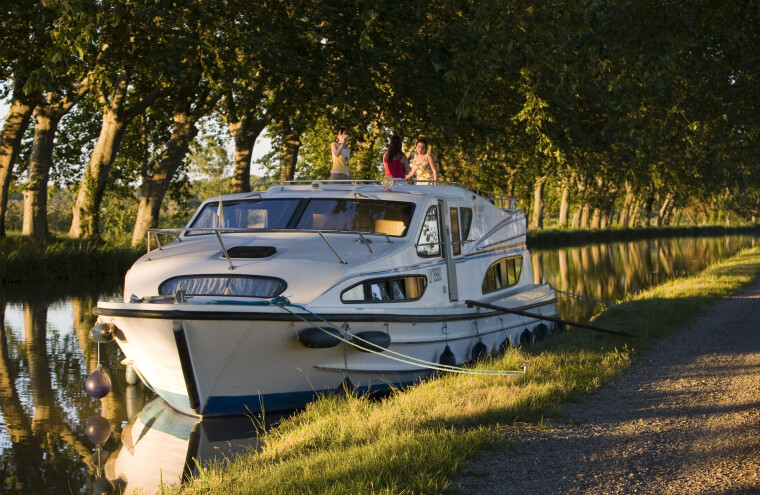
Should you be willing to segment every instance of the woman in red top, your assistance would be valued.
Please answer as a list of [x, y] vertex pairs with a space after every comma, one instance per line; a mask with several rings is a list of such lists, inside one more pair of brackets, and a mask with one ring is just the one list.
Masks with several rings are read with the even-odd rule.
[[402, 145], [401, 138], [394, 134], [390, 139], [388, 150], [383, 155], [383, 162], [386, 176], [398, 179], [405, 179], [410, 170], [408, 158], [406, 156], [402, 151]]

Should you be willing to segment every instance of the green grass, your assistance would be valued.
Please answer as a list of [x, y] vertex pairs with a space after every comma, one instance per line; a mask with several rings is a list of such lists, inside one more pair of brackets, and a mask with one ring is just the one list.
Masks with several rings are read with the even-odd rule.
[[71, 239], [61, 236], [49, 244], [36, 243], [20, 235], [12, 234], [0, 241], [0, 283], [64, 283], [80, 281], [89, 278], [103, 276], [122, 277], [132, 263], [143, 253], [145, 249], [137, 249], [124, 245], [112, 245], [97, 241], [85, 241]]
[[760, 273], [760, 248], [753, 248], [712, 266], [696, 276], [676, 279], [626, 300], [626, 306], [610, 309], [594, 320], [598, 326], [640, 334], [640, 339], [627, 339], [580, 329], [553, 335], [550, 339], [529, 347], [510, 351], [481, 365], [488, 368], [515, 369], [527, 363], [527, 373], [516, 377], [491, 377], [464, 375], [447, 375], [394, 394], [380, 402], [360, 398], [325, 398], [309, 405], [306, 410], [282, 422], [279, 427], [260, 434], [265, 446], [261, 450], [206, 467], [194, 481], [171, 492], [185, 494], [242, 493], [377, 493], [388, 494], [437, 493], [453, 491], [452, 481], [466, 470], [468, 461], [482, 451], [508, 442], [502, 433], [517, 421], [528, 421], [541, 428], [545, 417], [561, 417], [558, 405], [565, 401], [577, 401], [604, 385], [643, 354], [660, 337], [670, 334], [694, 319], [704, 308], [758, 277]]

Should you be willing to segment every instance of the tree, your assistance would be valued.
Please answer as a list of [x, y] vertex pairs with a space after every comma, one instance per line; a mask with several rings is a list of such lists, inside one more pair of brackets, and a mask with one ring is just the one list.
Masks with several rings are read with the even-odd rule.
[[181, 52], [177, 46], [164, 42], [158, 56], [154, 55], [153, 46], [167, 34], [162, 26], [164, 6], [159, 4], [140, 5], [118, 2], [101, 2], [97, 5], [101, 28], [98, 32], [98, 42], [109, 47], [107, 55], [92, 76], [92, 83], [102, 117], [100, 134], [85, 171], [73, 211], [73, 217], [69, 236], [83, 238], [99, 238], [100, 207], [109, 174], [128, 124], [158, 98], [162, 92], [161, 77], [166, 66], [173, 64], [173, 58], [179, 56]]

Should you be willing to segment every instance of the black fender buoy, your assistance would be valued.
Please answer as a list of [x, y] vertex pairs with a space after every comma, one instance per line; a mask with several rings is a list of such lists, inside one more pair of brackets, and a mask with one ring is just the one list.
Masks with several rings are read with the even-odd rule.
[[111, 381], [109, 375], [101, 368], [103, 367], [99, 365], [97, 369], [92, 372], [87, 379], [85, 385], [86, 391], [92, 398], [97, 399], [105, 397], [111, 390]]
[[341, 331], [331, 327], [311, 327], [297, 331], [297, 340], [306, 347], [311, 348], [329, 348], [337, 346], [341, 342], [340, 338], [344, 337]]
[[526, 345], [533, 343], [533, 336], [530, 331], [526, 328], [520, 335], [519, 342], [521, 346]]
[[452, 366], [456, 366], [456, 358], [448, 345], [447, 344], [439, 359], [439, 363], [443, 365]]
[[540, 341], [548, 337], [549, 333], [549, 329], [547, 325], [542, 322], [534, 327], [533, 332], [537, 341]]
[[506, 353], [511, 346], [511, 342], [509, 338], [505, 338], [503, 342], [500, 344], [499, 349], [499, 353], [504, 354], [502, 353]]
[[96, 416], [87, 420], [85, 428], [85, 432], [90, 441], [97, 447], [101, 446], [111, 437], [111, 425], [106, 419], [101, 416]]
[[362, 352], [371, 352], [369, 351], [381, 352], [387, 349], [391, 342], [391, 338], [387, 333], [380, 331], [367, 331], [354, 334], [357, 338], [352, 341], [358, 346], [357, 349]]
[[473, 347], [471, 353], [471, 361], [476, 362], [482, 360], [486, 358], [488, 354], [488, 349], [486, 345], [481, 341], [483, 340], [479, 340]]
[[114, 338], [114, 334], [113, 325], [109, 323], [98, 323], [90, 330], [89, 337], [91, 341], [98, 343], [107, 343], [111, 342]]

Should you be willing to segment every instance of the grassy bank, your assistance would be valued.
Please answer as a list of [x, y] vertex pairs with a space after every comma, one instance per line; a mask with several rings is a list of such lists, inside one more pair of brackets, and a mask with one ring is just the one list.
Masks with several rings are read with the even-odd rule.
[[136, 259], [143, 253], [145, 249], [136, 249], [125, 245], [116, 246], [94, 241], [83, 241], [60, 237], [47, 245], [33, 242], [22, 236], [12, 234], [0, 241], [0, 284], [15, 283], [51, 283], [58, 284], [100, 276], [121, 277]]
[[752, 225], [731, 227], [721, 226], [674, 226], [658, 227], [624, 228], [610, 227], [603, 229], [554, 229], [528, 230], [528, 247], [549, 246], [560, 246], [586, 244], [592, 242], [608, 242], [663, 238], [686, 237], [707, 237], [731, 235], [760, 235], [760, 225]]
[[279, 428], [263, 433], [264, 449], [205, 469], [195, 481], [172, 492], [185, 494], [228, 493], [436, 493], [452, 490], [453, 481], [474, 455], [503, 441], [502, 431], [516, 421], [540, 422], [543, 417], [558, 415], [558, 403], [579, 400], [605, 384], [644, 353], [656, 339], [677, 330], [697, 316], [705, 307], [760, 276], [760, 248], [752, 248], [717, 264], [694, 276], [674, 280], [629, 299], [625, 305], [607, 311], [595, 320], [599, 326], [636, 333], [640, 339], [626, 339], [575, 328], [527, 348], [513, 350], [480, 366], [512, 370], [527, 362], [527, 374], [509, 378], [460, 375], [448, 375], [396, 393], [381, 402], [360, 398], [324, 398], [281, 424]]

